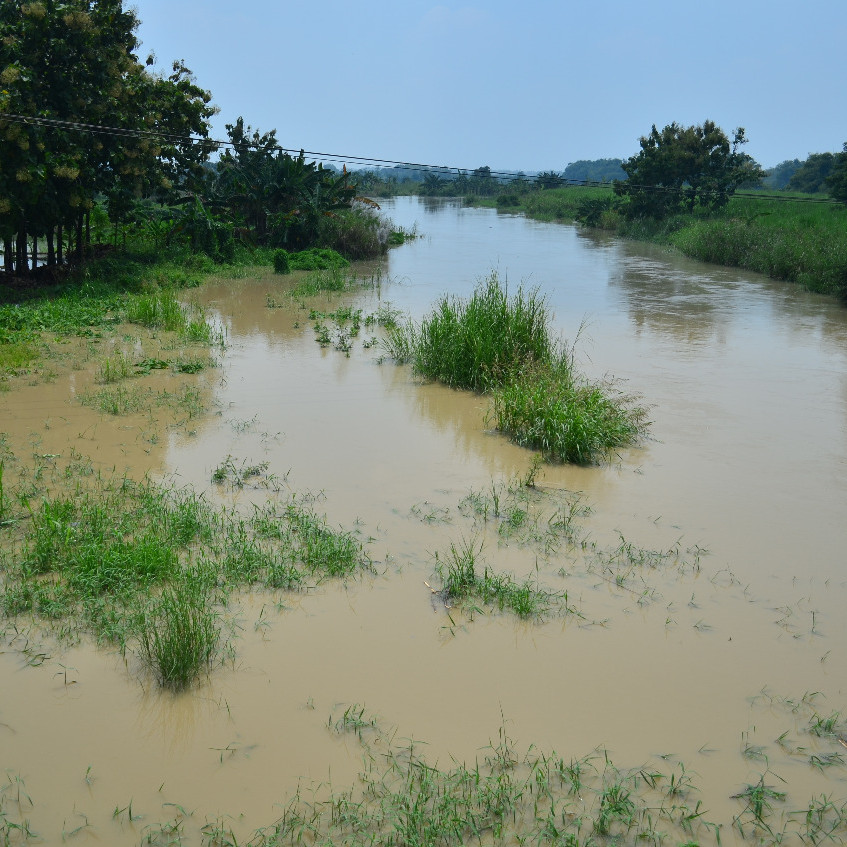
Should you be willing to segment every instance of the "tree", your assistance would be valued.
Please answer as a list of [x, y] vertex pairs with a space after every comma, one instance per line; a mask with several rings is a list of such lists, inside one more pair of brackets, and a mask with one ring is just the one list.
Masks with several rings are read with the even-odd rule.
[[593, 160], [579, 160], [568, 165], [563, 173], [563, 177], [567, 180], [591, 182], [609, 182], [613, 180], [626, 178], [626, 174], [621, 170], [621, 159], [612, 158]]
[[259, 245], [297, 247], [309, 246], [316, 236], [323, 218], [350, 207], [356, 193], [348, 172], [337, 173], [314, 162], [306, 162], [303, 151], [296, 158], [279, 148], [275, 130], [263, 134], [246, 125], [240, 116], [236, 122], [226, 126], [232, 148], [223, 154], [209, 187], [209, 194], [214, 197], [219, 208], [226, 208], [233, 219], [250, 230], [252, 237]]
[[560, 187], [565, 183], [565, 179], [558, 173], [554, 171], [545, 171], [537, 174], [535, 181], [536, 185], [542, 189], [551, 189]]
[[[211, 146], [173, 137], [192, 134], [208, 137], [208, 119], [214, 112], [208, 93], [198, 87], [183, 63], [175, 63], [172, 74], [165, 78], [151, 72], [136, 57], [138, 20], [133, 12], [123, 8], [123, 0], [4, 0], [0, 5], [0, 145], [0, 237], [4, 238], [5, 270], [27, 273], [27, 246], [46, 236], [48, 265], [60, 260], [64, 233], [73, 233], [76, 256], [82, 258], [83, 226], [98, 194], [107, 196], [113, 219], [120, 219], [138, 198], [165, 193], [197, 176]], [[73, 124], [109, 125], [123, 131], [119, 134], [83, 132]], [[26, 123], [14, 115], [36, 119]]]
[[782, 190], [787, 188], [790, 181], [802, 164], [798, 158], [791, 160], [786, 160], [767, 170], [763, 183], [766, 187], [771, 189]]
[[830, 195], [842, 203], [847, 204], [847, 141], [843, 146], [843, 152], [839, 153], [835, 155], [835, 162], [826, 182]]
[[691, 212], [699, 207], [715, 210], [723, 207], [739, 185], [760, 180], [764, 173], [754, 159], [738, 150], [747, 141], [743, 127], [736, 129], [731, 140], [713, 121], [707, 120], [701, 125], [685, 127], [672, 123], [659, 132], [654, 124], [649, 135], [640, 139], [641, 152], [622, 163], [621, 167], [627, 175], [627, 181], [614, 181], [615, 194], [629, 199], [623, 209], [629, 217], [649, 217], [660, 219], [679, 211]]
[[824, 193], [827, 189], [827, 180], [830, 175], [835, 164], [836, 154], [827, 152], [810, 154], [793, 175], [788, 184], [788, 189], [809, 193]]

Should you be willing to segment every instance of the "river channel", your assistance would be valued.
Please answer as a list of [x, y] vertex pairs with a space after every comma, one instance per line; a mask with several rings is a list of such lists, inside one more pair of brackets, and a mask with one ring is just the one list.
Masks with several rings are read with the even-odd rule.
[[[387, 305], [418, 321], [444, 292], [466, 297], [488, 273], [544, 293], [581, 370], [591, 379], [612, 378], [649, 408], [650, 439], [594, 467], [546, 466], [537, 479], [541, 494], [579, 496], [581, 533], [598, 550], [678, 551], [677, 557], [616, 571], [588, 565], [587, 548], [548, 550], [507, 535], [468, 506], [528, 472], [532, 456], [489, 428], [486, 398], [421, 382], [363, 342], [380, 331], [364, 328], [348, 353], [317, 344], [308, 313], [286, 298], [284, 277], [215, 278], [186, 295], [206, 309], [226, 335], [217, 367], [195, 377], [208, 396], [207, 413], [151, 439], [144, 421], [99, 415], [74, 399], [86, 377], [76, 372], [0, 395], [4, 430], [21, 439], [38, 429], [51, 456], [73, 448], [122, 472], [191, 486], [216, 502], [247, 509], [271, 496], [268, 486], [221, 487], [210, 480], [225, 458], [236, 468], [262, 463], [270, 480], [313, 496], [331, 524], [358, 528], [376, 565], [376, 574], [293, 596], [248, 595], [229, 613], [238, 628], [233, 657], [198, 688], [174, 698], [141, 679], [131, 660], [92, 645], [51, 644], [48, 660], [31, 668], [13, 645], [0, 654], [0, 768], [7, 773], [6, 795], [25, 783], [33, 829], [50, 845], [73, 829], [78, 843], [137, 843], [177, 809], [244, 835], [272, 822], [299, 786], [350, 787], [361, 766], [361, 744], [326, 727], [351, 704], [362, 705], [399, 739], [420, 739], [432, 764], [475, 760], [504, 727], [516, 745], [581, 757], [600, 749], [620, 767], [683, 762], [726, 843], [741, 805], [733, 796], [768, 772], [797, 810], [818, 794], [847, 800], [847, 742], [810, 733], [813, 718], [847, 710], [847, 309], [830, 299], [746, 272], [696, 262], [660, 247], [439, 199], [400, 198], [382, 201], [383, 213], [419, 237], [391, 250], [382, 263], [355, 268], [370, 284], [306, 304], [328, 312], [342, 303], [369, 313]], [[490, 566], [567, 592], [579, 615], [527, 623], [493, 609], [467, 614], [445, 608], [433, 590], [435, 553], [468, 540], [478, 545]]]

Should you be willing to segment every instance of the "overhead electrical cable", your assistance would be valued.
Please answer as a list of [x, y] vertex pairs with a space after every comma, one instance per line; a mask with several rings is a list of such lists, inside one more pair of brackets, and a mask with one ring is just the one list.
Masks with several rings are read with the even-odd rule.
[[[0, 112], [0, 119], [16, 123], [95, 134], [111, 135], [117, 137], [151, 138], [168, 142], [209, 146], [219, 149], [236, 147], [234, 142], [200, 136], [184, 135], [156, 130], [146, 130], [87, 123], [45, 117]], [[354, 163], [365, 166], [422, 171], [437, 175], [471, 176], [482, 169], [419, 163], [398, 160], [319, 152], [273, 145], [260, 148], [289, 154], [309, 156], [321, 161], [341, 164]], [[783, 202], [799, 202], [823, 204], [838, 204], [834, 198], [790, 197], [751, 191], [735, 191], [732, 196]], [[502, 182], [533, 180], [523, 172], [486, 170], [484, 174]], [[611, 188], [611, 182], [607, 181], [571, 179], [559, 176], [560, 187], [574, 186]], [[638, 192], [679, 192], [685, 188], [658, 186], [638, 186]], [[248, 140], [246, 145], [259, 147]]]

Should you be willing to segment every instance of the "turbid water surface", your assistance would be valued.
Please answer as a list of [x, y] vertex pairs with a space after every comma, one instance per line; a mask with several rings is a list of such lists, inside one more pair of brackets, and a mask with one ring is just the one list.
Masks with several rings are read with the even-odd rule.
[[[1, 429], [18, 452], [67, 458], [72, 449], [102, 469], [192, 486], [212, 500], [246, 509], [273, 496], [273, 486], [314, 493], [331, 524], [360, 529], [377, 574], [297, 595], [248, 595], [228, 612], [239, 628], [234, 657], [197, 688], [177, 697], [160, 692], [133, 663], [106, 649], [48, 643], [37, 666], [12, 632], [0, 657], [0, 764], [7, 775], [7, 811], [25, 818], [49, 845], [73, 830], [78, 843], [137, 843], [159, 823], [190, 812], [195, 823], [218, 822], [243, 836], [273, 821], [300, 784], [349, 788], [362, 764], [360, 743], [326, 727], [351, 704], [362, 704], [400, 739], [421, 739], [432, 762], [473, 761], [504, 725], [517, 744], [579, 757], [603, 747], [619, 766], [683, 761], [693, 777], [711, 819], [728, 826], [741, 807], [731, 796], [769, 771], [797, 808], [821, 793], [847, 800], [844, 765], [813, 766], [812, 755], [839, 753], [839, 737], [810, 735], [810, 718], [847, 710], [847, 311], [838, 303], [753, 274], [694, 262], [657, 247], [449, 202], [400, 198], [383, 203], [384, 213], [421, 236], [357, 272], [379, 282], [306, 304], [328, 312], [345, 303], [370, 313], [387, 304], [418, 320], [444, 291], [465, 297], [493, 269], [512, 286], [536, 286], [548, 297], [559, 329], [588, 377], [613, 376], [650, 407], [651, 439], [597, 467], [546, 467], [539, 478], [542, 511], [569, 490], [592, 510], [578, 519], [583, 535], [608, 558], [622, 547], [681, 552], [659, 566], [601, 565], [584, 550], [510, 540], [470, 507], [527, 471], [532, 456], [488, 428], [486, 398], [420, 382], [362, 342], [378, 332], [364, 328], [349, 354], [317, 344], [308, 313], [287, 299], [284, 277], [214, 279], [188, 296], [207, 308], [227, 334], [217, 367], [196, 376], [156, 376], [170, 390], [189, 382], [202, 392], [205, 414], [185, 413], [177, 425], [159, 425], [153, 412], [124, 417], [101, 415], [77, 399], [92, 382], [84, 368], [0, 395]], [[464, 616], [432, 595], [434, 554], [464, 541], [478, 542], [489, 565], [567, 592], [579, 614], [526, 623], [494, 610]], [[234, 488], [212, 484], [212, 474], [228, 456], [235, 467], [266, 462], [270, 484]]]

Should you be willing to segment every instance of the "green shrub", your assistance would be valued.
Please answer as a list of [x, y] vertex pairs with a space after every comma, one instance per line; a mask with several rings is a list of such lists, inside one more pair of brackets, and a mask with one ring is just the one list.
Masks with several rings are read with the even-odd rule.
[[287, 250], [281, 248], [274, 251], [273, 258], [273, 262], [274, 272], [278, 274], [289, 274], [291, 269], [289, 254]]
[[349, 266], [348, 260], [335, 250], [330, 248], [310, 248], [289, 254], [290, 269], [312, 271], [345, 268]]

